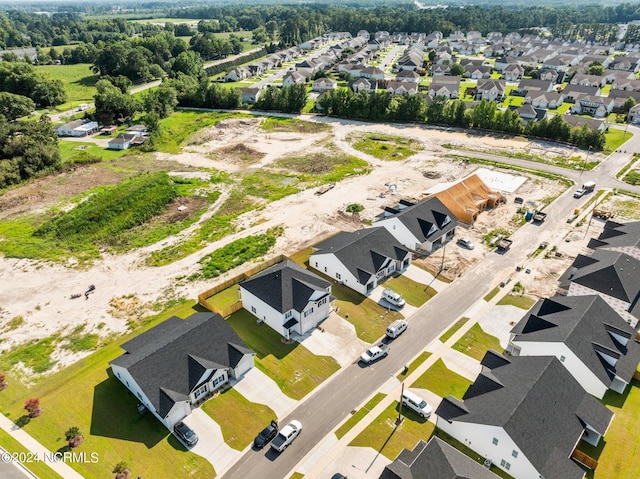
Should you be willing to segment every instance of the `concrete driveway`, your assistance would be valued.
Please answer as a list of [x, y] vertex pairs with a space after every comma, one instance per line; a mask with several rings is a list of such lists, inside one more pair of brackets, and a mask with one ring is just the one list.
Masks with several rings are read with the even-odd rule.
[[434, 277], [431, 273], [419, 267], [412, 264], [407, 269], [402, 275], [410, 279], [426, 286], [429, 286], [440, 292], [447, 288], [450, 283], [443, 282]]
[[219, 425], [201, 409], [196, 408], [182, 421], [195, 431], [199, 438], [198, 442], [190, 451], [203, 457], [213, 465], [217, 475], [221, 475], [225, 471], [238, 460], [242, 452], [231, 448], [225, 442]]
[[419, 308], [411, 305], [407, 303], [402, 308], [398, 308], [385, 300], [381, 298], [383, 291], [387, 288], [383, 285], [376, 287], [370, 294], [368, 298], [376, 302], [381, 306], [387, 309], [398, 311], [406, 318], [408, 318], [414, 314]]
[[358, 338], [354, 326], [336, 313], [332, 312], [329, 317], [321, 324], [319, 328], [314, 329], [312, 333], [302, 338], [300, 342], [315, 355], [330, 356], [334, 358], [342, 367], [354, 362], [359, 356], [369, 345]]
[[248, 371], [240, 381], [232, 381], [232, 387], [249, 401], [269, 406], [276, 414], [278, 418], [283, 418], [293, 409], [297, 406], [298, 401], [290, 398], [284, 394], [273, 380], [255, 367]]

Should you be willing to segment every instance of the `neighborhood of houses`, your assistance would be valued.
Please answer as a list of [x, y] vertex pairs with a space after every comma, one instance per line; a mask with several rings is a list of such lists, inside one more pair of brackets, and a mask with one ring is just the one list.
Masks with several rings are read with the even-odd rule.
[[[583, 441], [596, 447], [602, 443], [614, 415], [599, 400], [609, 391], [623, 395], [636, 373], [640, 355], [636, 329], [640, 313], [640, 222], [625, 224], [607, 221], [601, 234], [589, 242], [590, 255], [579, 255], [561, 278], [556, 296], [539, 300], [511, 329], [508, 347], [503, 351], [488, 351], [481, 362], [482, 370], [460, 399], [448, 395], [434, 408], [436, 427], [485, 459], [485, 466], [495, 465], [516, 479], [563, 478], [585, 478], [585, 470], [576, 463], [591, 467], [595, 461], [578, 448]], [[299, 341], [323, 323], [335, 307], [331, 284], [338, 283], [368, 298], [383, 287], [388, 278], [401, 275], [411, 267], [413, 257], [430, 256], [455, 238], [457, 228], [471, 226], [481, 213], [506, 201], [502, 194], [489, 188], [475, 173], [417, 202], [402, 200], [395, 206], [386, 208], [371, 226], [351, 232], [344, 231], [313, 245], [306, 267], [287, 259], [251, 275], [237, 283], [242, 308], [255, 317], [255, 328], [269, 327], [282, 336], [282, 341]], [[196, 313], [184, 320], [174, 317], [122, 345], [123, 354], [110, 363], [114, 374], [138, 400], [141, 408], [148, 410], [170, 430], [217, 392], [241, 380], [254, 366], [254, 354], [218, 312]], [[380, 478], [452, 477], [466, 471], [461, 477], [497, 478], [492, 472], [435, 436], [427, 443], [421, 441], [411, 450], [403, 450], [383, 471]], [[426, 463], [432, 475], [424, 475]]]
[[[628, 122], [634, 124], [640, 123], [640, 81], [636, 77], [640, 67], [640, 49], [636, 45], [600, 44], [510, 33], [505, 35], [495, 31], [484, 37], [477, 30], [464, 33], [457, 31], [445, 38], [441, 32], [423, 33], [392, 33], [380, 31], [371, 34], [363, 29], [355, 37], [347, 32], [331, 32], [301, 44], [275, 52], [258, 61], [229, 70], [219, 81], [241, 82], [254, 78], [261, 78], [278, 69], [287, 69], [275, 84], [260, 82], [239, 89], [243, 105], [254, 104], [266, 89], [297, 84], [308, 85], [317, 111], [322, 112], [317, 100], [328, 91], [338, 89], [339, 82], [331, 76], [346, 75], [348, 88], [356, 92], [374, 92], [383, 89], [393, 95], [421, 95], [429, 102], [438, 97], [450, 99], [467, 98], [470, 107], [481, 100], [498, 101], [503, 107], [516, 110], [523, 124], [563, 112], [563, 117], [571, 126], [603, 131], [608, 128], [607, 118], [610, 113], [624, 113]], [[96, 122], [87, 119], [73, 121], [57, 128], [60, 137], [82, 137], [98, 132], [112, 136], [116, 129], [111, 125], [99, 126]], [[147, 131], [128, 130], [109, 140], [107, 148], [123, 150], [144, 143]], [[588, 73], [594, 64], [603, 67], [600, 75]], [[461, 75], [451, 75], [453, 65], [459, 65], [463, 70]], [[513, 106], [509, 100], [516, 97], [520, 98]]]

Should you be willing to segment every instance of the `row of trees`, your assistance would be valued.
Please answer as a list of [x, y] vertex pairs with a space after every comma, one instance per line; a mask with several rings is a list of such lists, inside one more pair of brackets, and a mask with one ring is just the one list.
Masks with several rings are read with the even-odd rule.
[[29, 98], [37, 105], [48, 106], [53, 106], [66, 102], [66, 95], [63, 84], [60, 80], [50, 80], [40, 74], [30, 65], [23, 62], [0, 62], [0, 91], [11, 93]]
[[558, 114], [550, 120], [544, 119], [538, 122], [530, 122], [524, 127], [516, 110], [499, 109], [496, 102], [482, 100], [472, 108], [467, 108], [466, 102], [459, 100], [451, 101], [444, 97], [438, 97], [428, 100], [420, 95], [408, 95], [395, 97], [384, 91], [355, 93], [347, 88], [328, 92], [318, 100], [317, 109], [329, 115], [380, 121], [415, 121], [466, 128], [471, 127], [515, 134], [523, 134], [557, 141], [570, 143], [585, 149], [590, 147], [596, 151], [602, 150], [605, 142], [604, 135], [599, 131], [589, 129], [586, 125], [582, 128], [573, 128]]

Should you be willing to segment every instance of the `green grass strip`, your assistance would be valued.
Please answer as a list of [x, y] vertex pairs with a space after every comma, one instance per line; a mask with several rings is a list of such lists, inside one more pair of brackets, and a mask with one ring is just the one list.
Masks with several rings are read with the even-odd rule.
[[441, 336], [440, 336], [439, 340], [443, 343], [444, 343], [454, 335], [470, 318], [466, 317], [463, 317], [460, 319]]
[[365, 405], [356, 412], [335, 431], [335, 434], [339, 440], [358, 423], [363, 418], [378, 404], [383, 400], [386, 395], [382, 393], [377, 393], [373, 398], [368, 401]]

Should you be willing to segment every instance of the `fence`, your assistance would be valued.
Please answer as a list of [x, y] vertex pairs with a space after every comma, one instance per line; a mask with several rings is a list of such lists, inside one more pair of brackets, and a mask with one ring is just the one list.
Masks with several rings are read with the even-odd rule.
[[578, 450], [574, 450], [571, 457], [588, 468], [594, 470], [597, 468], [598, 462], [594, 459], [589, 456]]
[[242, 304], [240, 300], [228, 307], [223, 309], [218, 307], [211, 303], [208, 299], [218, 293], [253, 276], [258, 273], [276, 264], [288, 259], [286, 256], [281, 254], [269, 260], [263, 262], [229, 279], [214, 286], [198, 295], [198, 303], [210, 311], [217, 313], [224, 317], [226, 317], [242, 308]]

